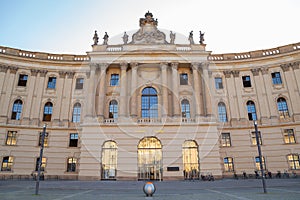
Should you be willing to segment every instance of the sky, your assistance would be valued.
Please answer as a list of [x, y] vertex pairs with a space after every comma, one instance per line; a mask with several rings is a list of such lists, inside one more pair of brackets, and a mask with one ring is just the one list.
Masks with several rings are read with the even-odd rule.
[[190, 31], [194, 30], [194, 42], [199, 43], [199, 31], [205, 32], [205, 37], [206, 50], [211, 51], [215, 54], [222, 53], [233, 53], [272, 48], [289, 44], [300, 42], [300, 24], [299, 20], [300, 0], [183, 0], [76, 0], [0, 0], [0, 46], [4, 46], [32, 51], [53, 53], [84, 54], [91, 50], [93, 34], [96, 29], [100, 39], [100, 44], [105, 31], [109, 36], [109, 44], [122, 44], [121, 37], [125, 31], [129, 34], [130, 42], [132, 34], [139, 29], [139, 19], [143, 17], [148, 10], [158, 19], [158, 29], [163, 30], [168, 37], [170, 29], [177, 34], [175, 43], [188, 43], [187, 37]]

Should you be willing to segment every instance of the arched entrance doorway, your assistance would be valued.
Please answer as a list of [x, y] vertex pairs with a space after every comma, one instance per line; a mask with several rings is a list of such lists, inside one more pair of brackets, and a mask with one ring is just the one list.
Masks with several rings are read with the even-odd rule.
[[184, 172], [183, 170], [184, 178], [185, 179], [199, 179], [199, 170], [198, 151], [198, 146], [196, 142], [192, 140], [188, 140], [183, 143], [182, 151], [183, 153], [183, 166]]
[[145, 137], [139, 142], [138, 147], [138, 179], [141, 180], [162, 180], [162, 170], [163, 172], [162, 163], [162, 146], [160, 141], [155, 137]]
[[105, 180], [112, 179], [116, 179], [117, 167], [117, 146], [116, 142], [112, 141], [105, 141], [102, 147], [102, 160], [101, 175], [101, 179]]

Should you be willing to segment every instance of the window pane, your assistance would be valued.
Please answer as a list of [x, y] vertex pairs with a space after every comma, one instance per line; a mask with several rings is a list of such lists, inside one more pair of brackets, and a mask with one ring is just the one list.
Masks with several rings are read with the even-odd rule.
[[47, 87], [51, 89], [55, 89], [56, 87], [56, 77], [49, 77], [48, 82], [48, 86]]
[[223, 89], [223, 87], [222, 78], [220, 77], [216, 77], [215, 80], [215, 88], [218, 89]]
[[247, 104], [248, 118], [250, 120], [257, 120], [256, 110], [255, 105], [252, 101], [248, 101]]
[[12, 114], [11, 119], [15, 120], [19, 120], [21, 119], [22, 107], [22, 101], [20, 100], [16, 100], [13, 105], [12, 112]]
[[180, 74], [180, 85], [188, 85], [188, 74], [184, 73]]
[[83, 87], [84, 79], [82, 78], [77, 78], [76, 81], [76, 85], [75, 89], [83, 89]]
[[221, 101], [218, 105], [218, 111], [219, 121], [222, 122], [227, 122], [227, 116], [226, 107], [224, 103], [222, 102]]
[[272, 80], [273, 84], [282, 84], [281, 75], [280, 77], [280, 72], [274, 72], [276, 73], [272, 73]]
[[158, 116], [158, 109], [157, 105], [158, 101], [157, 97], [157, 93], [155, 89], [151, 87], [146, 87], [148, 88], [144, 88], [142, 92], [142, 96], [141, 100], [142, 100], [141, 106], [141, 110], [142, 118], [157, 118]]
[[16, 145], [16, 136], [17, 132], [15, 131], [8, 131], [6, 141], [6, 145]]
[[222, 146], [225, 147], [230, 147], [231, 145], [231, 140], [230, 133], [222, 133], [221, 135], [222, 139], [221, 137]]
[[118, 86], [119, 84], [119, 74], [112, 74], [111, 77], [110, 82], [110, 86]]
[[76, 103], [73, 108], [72, 122], [76, 123], [80, 122], [81, 110], [81, 105], [80, 103]]
[[107, 141], [103, 144], [102, 149], [102, 169], [101, 167], [102, 173], [102, 179], [114, 179], [116, 178], [117, 168], [117, 144], [113, 141]]

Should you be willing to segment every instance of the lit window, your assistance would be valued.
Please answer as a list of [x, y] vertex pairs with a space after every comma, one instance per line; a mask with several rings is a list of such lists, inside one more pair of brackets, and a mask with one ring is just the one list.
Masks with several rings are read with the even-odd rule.
[[225, 103], [221, 102], [219, 103], [218, 104], [218, 118], [220, 122], [227, 122], [227, 113]]
[[222, 133], [221, 136], [221, 143], [222, 147], [230, 147], [231, 145], [231, 138], [230, 133]]
[[222, 78], [220, 77], [215, 77], [215, 88], [218, 89], [223, 89], [223, 85]]
[[231, 157], [225, 157], [224, 160], [224, 166], [225, 172], [233, 172], [234, 170], [233, 158]]
[[[48, 134], [46, 131], [44, 139], [44, 147], [47, 147], [48, 145]], [[40, 132], [39, 137], [39, 146], [41, 146], [42, 142], [42, 134], [44, 133]]]
[[11, 119], [14, 120], [19, 120], [21, 119], [22, 107], [22, 101], [20, 100], [16, 100], [13, 105]]
[[117, 146], [116, 142], [112, 141], [105, 141], [102, 147], [102, 169], [101, 167], [102, 173], [102, 179], [114, 179], [116, 178], [117, 166]]
[[2, 171], [10, 171], [12, 170], [13, 160], [14, 160], [12, 156], [7, 156], [3, 157], [2, 165], [1, 170]]
[[[252, 145], [257, 145], [256, 138], [256, 136], [255, 132], [252, 132], [251, 135], [251, 139]], [[258, 131], [258, 136], [259, 144], [262, 145], [261, 133], [262, 132]]]
[[296, 143], [295, 139], [294, 130], [292, 129], [284, 129], [284, 143], [289, 144]]
[[143, 89], [142, 93], [142, 97], [141, 106], [142, 106], [141, 110], [142, 118], [158, 118], [158, 103], [157, 92], [154, 88], [150, 87], [147, 87]]
[[78, 133], [72, 133], [70, 134], [69, 147], [77, 147], [78, 145]]
[[188, 100], [184, 99], [184, 101], [183, 99], [181, 103], [182, 117], [185, 118], [190, 118], [190, 105]]
[[188, 74], [187, 73], [184, 73], [180, 74], [180, 85], [188, 85]]
[[278, 98], [277, 102], [277, 106], [280, 118], [288, 118], [289, 116], [289, 112], [286, 100], [284, 98], [280, 97], [281, 98]]
[[272, 83], [275, 85], [283, 84], [282, 83], [280, 72], [276, 72], [271, 74], [272, 78]]
[[28, 78], [28, 75], [21, 74], [19, 75], [18, 86], [21, 86], [26, 87]]
[[119, 74], [111, 74], [110, 85], [111, 86], [118, 86], [119, 84]]
[[75, 89], [83, 89], [84, 79], [82, 78], [77, 78], [76, 80], [76, 84]]
[[198, 145], [195, 141], [191, 140], [186, 140], [183, 144], [182, 148], [183, 166], [184, 172], [183, 170], [184, 178], [185, 179], [194, 179], [194, 178], [198, 179], [199, 177], [199, 158]]
[[56, 87], [56, 77], [49, 77], [48, 82], [47, 88], [51, 89], [55, 89]]
[[51, 121], [52, 114], [53, 110], [53, 104], [51, 102], [47, 102], [44, 107], [43, 121]]
[[81, 104], [79, 103], [75, 103], [74, 107], [73, 108], [72, 122], [76, 123], [80, 122], [81, 110]]
[[[261, 170], [260, 165], [260, 157], [258, 156], [256, 157], [255, 158], [255, 162], [256, 170]], [[262, 163], [263, 169], [266, 169], [265, 159], [262, 155]]]
[[118, 102], [116, 100], [112, 100], [111, 102], [110, 100], [109, 109], [109, 118], [112, 118], [117, 119], [118, 117]]
[[242, 78], [243, 82], [243, 86], [246, 87], [251, 87], [251, 81], [250, 76], [243, 76]]
[[7, 132], [6, 143], [4, 144], [9, 145], [16, 145], [16, 139], [17, 131], [9, 131]]
[[[46, 163], [46, 158], [43, 157], [42, 159], [41, 166], [41, 171], [45, 171]], [[36, 166], [35, 171], [38, 171], [39, 164], [39, 160], [41, 159], [37, 158], [36, 161]]]
[[256, 110], [255, 105], [253, 101], [248, 101], [247, 103], [248, 119], [251, 120], [257, 120]]
[[288, 157], [289, 168], [293, 170], [300, 169], [299, 156], [298, 154], [290, 154], [286, 157]]
[[75, 172], [76, 171], [77, 159], [75, 158], [68, 158], [67, 165], [67, 172]]

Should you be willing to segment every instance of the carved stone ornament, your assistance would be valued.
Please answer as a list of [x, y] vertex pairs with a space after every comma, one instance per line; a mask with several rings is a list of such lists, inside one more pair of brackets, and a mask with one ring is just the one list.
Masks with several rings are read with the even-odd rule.
[[251, 71], [253, 75], [254, 76], [258, 76], [259, 74], [260, 68], [253, 68], [255, 69], [251, 69]]
[[223, 71], [225, 78], [230, 78], [231, 76], [231, 71]]
[[166, 35], [162, 32], [157, 29], [157, 25], [158, 23], [157, 18], [155, 21], [152, 14], [148, 11], [145, 15], [145, 18], [140, 18], [140, 27], [139, 31], [134, 34], [133, 33], [131, 45], [132, 44], [167, 44], [166, 37]]

